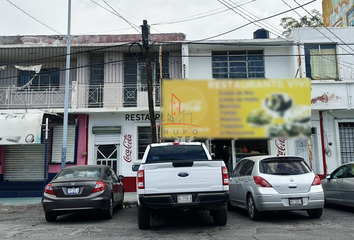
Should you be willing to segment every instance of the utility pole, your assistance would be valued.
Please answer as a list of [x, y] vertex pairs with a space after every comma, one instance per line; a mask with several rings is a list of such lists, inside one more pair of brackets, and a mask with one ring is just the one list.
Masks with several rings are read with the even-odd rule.
[[150, 58], [149, 43], [149, 39], [150, 27], [151, 26], [147, 25], [147, 20], [143, 20], [143, 25], [141, 25], [142, 29], [142, 38], [146, 63], [147, 80], [148, 94], [148, 102], [150, 119], [152, 143], [157, 143], [156, 125], [155, 120], [154, 104], [153, 93], [152, 79], [151, 64]]

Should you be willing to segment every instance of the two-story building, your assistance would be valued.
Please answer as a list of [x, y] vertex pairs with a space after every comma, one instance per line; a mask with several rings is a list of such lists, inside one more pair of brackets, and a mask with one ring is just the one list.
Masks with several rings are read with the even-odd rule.
[[[184, 34], [152, 34], [150, 47], [154, 88], [155, 116], [150, 116], [148, 109], [145, 58], [140, 45], [141, 35], [83, 36], [72, 37], [70, 80], [69, 115], [66, 165], [105, 164], [112, 166], [117, 173], [125, 175], [124, 184], [126, 191], [135, 191], [135, 174], [131, 169], [132, 164], [139, 162], [150, 139], [150, 117], [154, 117], [158, 125], [160, 121], [160, 82], [162, 78], [195, 79], [246, 79], [311, 78], [311, 119], [313, 130], [311, 139], [288, 140], [284, 139], [272, 140], [263, 139], [247, 140], [225, 139], [210, 139], [205, 142], [215, 157], [225, 159], [231, 171], [238, 160], [245, 156], [259, 154], [282, 154], [303, 156], [316, 173], [323, 176], [341, 164], [352, 160], [354, 156], [353, 77], [353, 31], [347, 28], [305, 28], [294, 30], [290, 39], [270, 38], [265, 30], [255, 32], [253, 39], [186, 41]], [[0, 187], [26, 186], [26, 182], [37, 182], [39, 187], [37, 195], [41, 193], [44, 182], [54, 177], [61, 167], [61, 159], [63, 127], [66, 44], [66, 39], [60, 36], [16, 36], [0, 38]], [[8, 193], [2, 192], [3, 196], [21, 196], [30, 193]], [[48, 118], [49, 134], [47, 141], [44, 130]], [[44, 177], [46, 166], [49, 174]]]

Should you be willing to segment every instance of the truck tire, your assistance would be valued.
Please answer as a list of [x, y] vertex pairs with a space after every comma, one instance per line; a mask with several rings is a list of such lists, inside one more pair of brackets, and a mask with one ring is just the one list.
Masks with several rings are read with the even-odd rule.
[[226, 207], [225, 209], [215, 210], [213, 212], [213, 216], [214, 224], [218, 226], [222, 226], [226, 225], [227, 221], [227, 212]]
[[57, 214], [53, 212], [46, 212], [45, 214], [45, 218], [47, 222], [55, 222], [57, 218]]
[[143, 207], [139, 206], [138, 209], [138, 225], [139, 229], [146, 229], [150, 228], [150, 209], [146, 207]]

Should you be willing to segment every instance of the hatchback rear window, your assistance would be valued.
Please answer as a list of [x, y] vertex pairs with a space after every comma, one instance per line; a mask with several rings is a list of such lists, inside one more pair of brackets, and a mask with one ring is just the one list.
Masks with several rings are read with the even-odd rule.
[[157, 162], [168, 162], [178, 160], [208, 160], [207, 156], [202, 146], [200, 145], [167, 145], [169, 146], [164, 146], [154, 147], [150, 148], [150, 150], [147, 157], [146, 163]]
[[280, 175], [296, 175], [303, 174], [311, 172], [311, 170], [305, 162], [301, 159], [297, 159], [281, 160], [276, 159], [272, 160], [264, 160], [260, 162], [260, 172], [265, 174]]

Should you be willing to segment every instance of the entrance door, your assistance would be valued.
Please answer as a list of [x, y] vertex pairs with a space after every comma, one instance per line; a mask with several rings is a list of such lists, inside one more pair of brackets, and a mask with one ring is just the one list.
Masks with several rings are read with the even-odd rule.
[[120, 155], [119, 151], [120, 147], [120, 134], [95, 134], [95, 156], [96, 164], [99, 165], [107, 165], [111, 167], [117, 175], [118, 173], [119, 175], [119, 164], [118, 160]]

